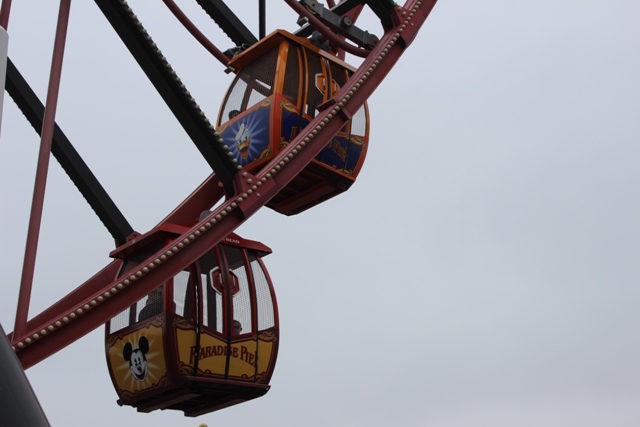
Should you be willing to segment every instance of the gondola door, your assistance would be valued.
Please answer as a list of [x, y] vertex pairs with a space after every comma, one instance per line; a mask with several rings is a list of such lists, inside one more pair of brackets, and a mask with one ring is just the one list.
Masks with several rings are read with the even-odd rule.
[[248, 259], [245, 249], [228, 245], [220, 245], [199, 259], [197, 266], [199, 275], [198, 304], [198, 322], [199, 328], [196, 346], [190, 353], [196, 375], [228, 381], [259, 382], [258, 377], [256, 322], [253, 315], [256, 311], [256, 299], [251, 272], [247, 269]]

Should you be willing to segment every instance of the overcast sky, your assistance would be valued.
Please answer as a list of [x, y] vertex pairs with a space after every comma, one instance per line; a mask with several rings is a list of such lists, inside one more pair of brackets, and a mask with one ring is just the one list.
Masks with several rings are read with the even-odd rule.
[[[265, 260], [276, 289], [280, 311], [281, 343], [271, 391], [263, 398], [194, 419], [169, 411], [143, 414], [119, 405], [106, 366], [102, 327], [26, 372], [52, 426], [237, 426], [358, 426], [640, 426], [640, 222], [640, 29], [640, 3], [633, 0], [486, 0], [440, 0], [413, 44], [370, 99], [371, 135], [367, 159], [358, 180], [348, 192], [296, 217], [284, 217], [264, 208], [237, 231], [241, 236], [263, 242], [274, 250]], [[72, 3], [57, 121], [137, 232], [147, 232], [206, 178], [211, 171], [94, 3], [85, 0]], [[115, 243], [54, 159], [49, 174], [30, 316], [37, 314], [105, 266]], [[0, 322], [8, 333], [13, 327], [39, 140], [6, 93], [0, 142], [1, 264]], [[214, 119], [231, 76], [177, 25], [160, 1], [131, 0], [130, 5], [209, 118]], [[54, 1], [14, 1], [9, 26], [9, 56], [41, 98], [45, 99], [57, 7]], [[268, 29], [296, 29], [296, 15], [282, 2], [268, 1]], [[232, 45], [198, 9], [180, 1], [219, 47]], [[257, 34], [257, 1], [227, 2]], [[371, 18], [359, 23], [370, 32], [380, 34], [380, 26]]]

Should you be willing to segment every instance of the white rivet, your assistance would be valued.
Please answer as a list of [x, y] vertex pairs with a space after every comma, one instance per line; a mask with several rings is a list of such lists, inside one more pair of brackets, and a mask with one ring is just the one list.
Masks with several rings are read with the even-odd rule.
[[148, 267], [143, 267], [142, 272], [147, 273], [148, 273], [149, 269]]
[[96, 306], [97, 305], [97, 301], [96, 300], [93, 300], [89, 303], [93, 306]]
[[39, 335], [40, 334], [36, 333], [34, 334], [33, 334], [32, 338], [35, 340], [39, 339]]
[[31, 343], [31, 339], [30, 338], [26, 338], [25, 341], [27, 344]]
[[66, 316], [62, 318], [62, 321], [66, 323], [69, 321], [68, 316], [67, 318]]
[[91, 307], [87, 304], [85, 304], [84, 307], [85, 310], [89, 310], [90, 308]]
[[59, 321], [56, 321], [55, 324], [56, 327], [59, 327], [63, 324]]
[[49, 331], [53, 331], [55, 329], [53, 325], [49, 325], [48, 328]]

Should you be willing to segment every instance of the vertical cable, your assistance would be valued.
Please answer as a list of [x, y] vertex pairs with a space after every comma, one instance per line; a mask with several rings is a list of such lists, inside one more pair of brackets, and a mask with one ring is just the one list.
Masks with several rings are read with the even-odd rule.
[[259, 39], [261, 39], [265, 37], [266, 33], [266, 4], [265, 0], [259, 0]]

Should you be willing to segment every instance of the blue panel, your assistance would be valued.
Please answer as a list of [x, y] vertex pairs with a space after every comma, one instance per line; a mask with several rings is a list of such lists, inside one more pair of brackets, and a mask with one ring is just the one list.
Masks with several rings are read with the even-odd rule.
[[357, 165], [361, 155], [363, 146], [353, 141], [349, 141], [348, 137], [338, 135], [331, 140], [318, 156], [317, 160], [329, 166], [342, 171], [350, 176]]
[[271, 154], [270, 145], [270, 111], [271, 99], [268, 99], [252, 110], [240, 116], [234, 121], [227, 124], [221, 134], [222, 139], [232, 153], [239, 165], [244, 166], [254, 161], [267, 157]]

